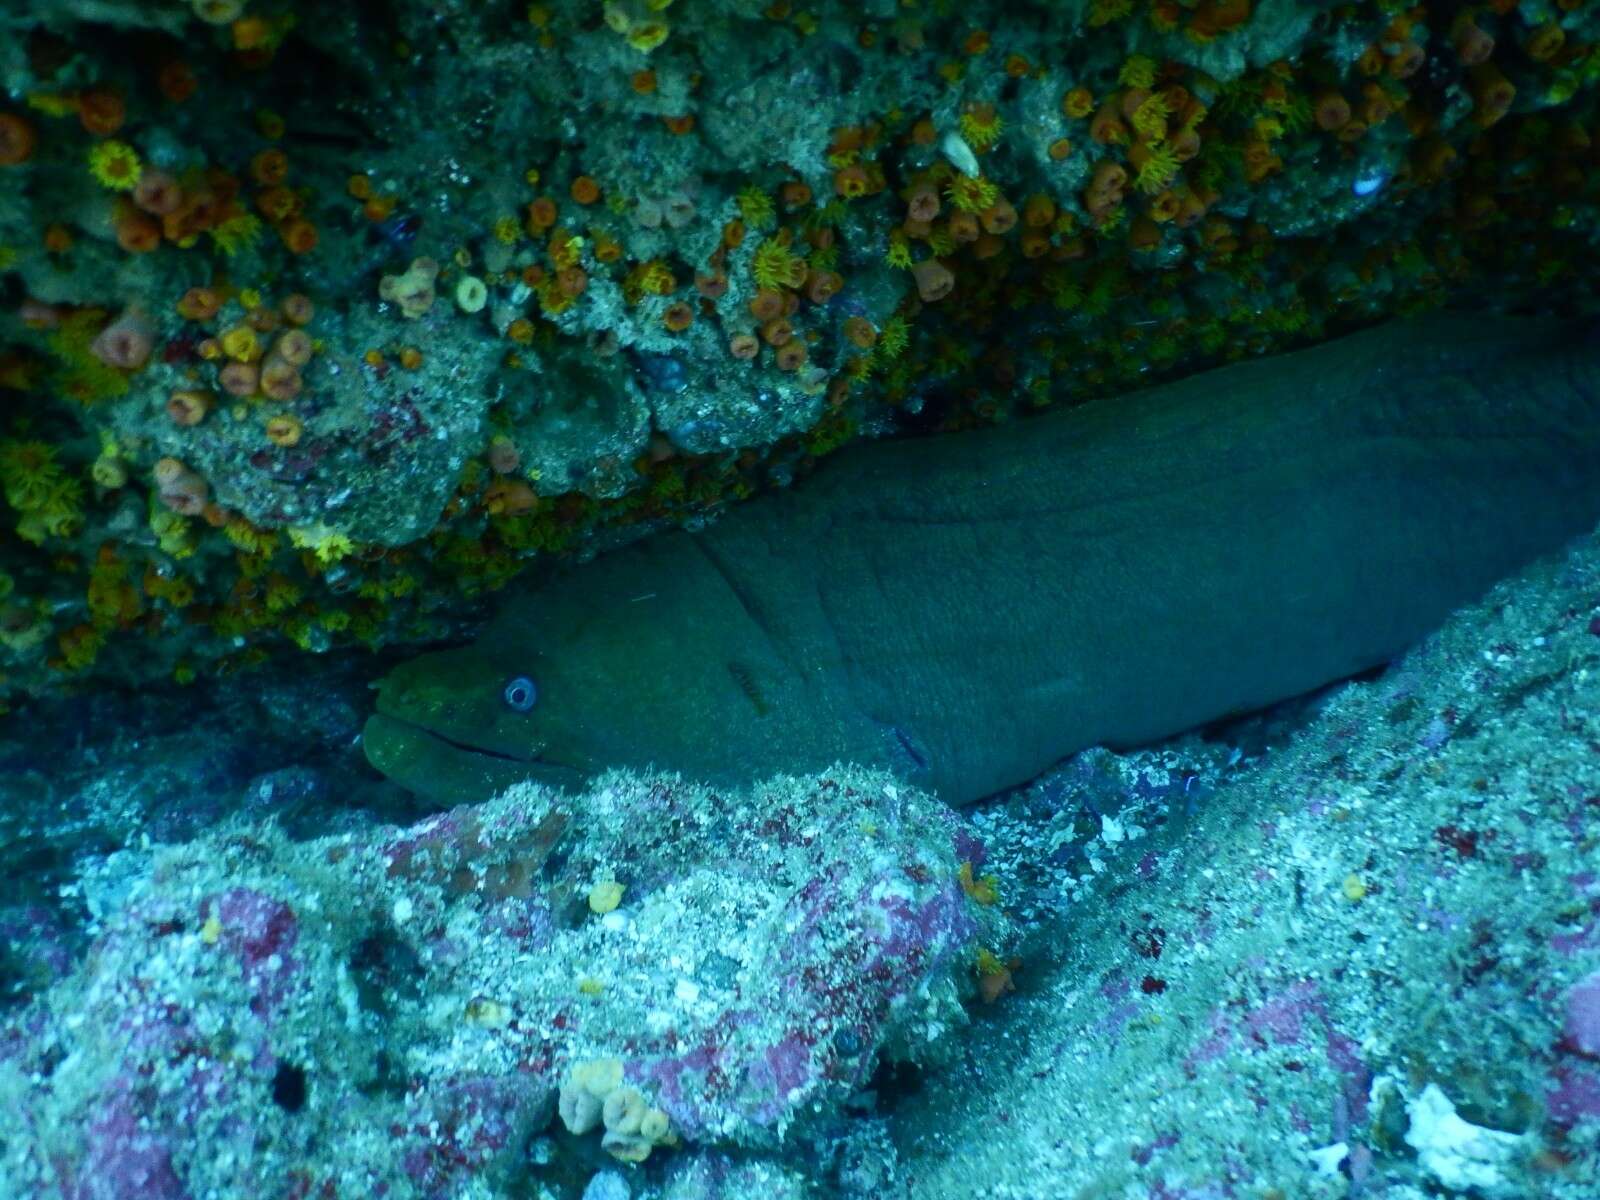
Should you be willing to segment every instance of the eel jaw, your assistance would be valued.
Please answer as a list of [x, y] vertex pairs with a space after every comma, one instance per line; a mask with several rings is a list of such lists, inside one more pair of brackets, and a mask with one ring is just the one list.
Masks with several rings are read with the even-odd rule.
[[575, 789], [587, 779], [583, 772], [533, 756], [524, 759], [463, 744], [406, 719], [379, 711], [369, 717], [361, 737], [367, 760], [378, 771], [406, 789], [434, 801], [449, 805], [482, 801], [518, 782], [532, 781], [560, 789]]

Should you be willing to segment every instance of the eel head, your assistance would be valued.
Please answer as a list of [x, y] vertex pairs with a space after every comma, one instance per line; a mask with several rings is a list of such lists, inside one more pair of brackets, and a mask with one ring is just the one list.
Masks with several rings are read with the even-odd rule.
[[578, 755], [561, 752], [571, 733], [551, 716], [536, 664], [504, 660], [478, 645], [424, 654], [397, 667], [379, 684], [376, 711], [364, 727], [363, 742], [368, 761], [378, 770], [418, 795], [445, 805], [480, 800], [516, 782], [529, 779], [561, 787], [578, 786], [594, 769]]

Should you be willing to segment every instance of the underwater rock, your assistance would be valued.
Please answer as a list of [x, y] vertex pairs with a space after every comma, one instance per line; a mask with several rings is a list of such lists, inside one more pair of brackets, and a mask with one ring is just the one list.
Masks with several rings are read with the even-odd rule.
[[[101, 869], [116, 885], [85, 885], [108, 898], [89, 952], [73, 972], [0, 1024], [0, 1102], [22, 1117], [0, 1142], [0, 1194], [19, 1198], [318, 1194], [321, 1188], [398, 1197], [459, 1195], [465, 1186], [494, 1190], [519, 1170], [526, 1142], [551, 1120], [563, 1078], [605, 1074], [607, 1147], [624, 1162], [645, 1158], [631, 1132], [643, 1132], [667, 1159], [682, 1145], [774, 1147], [830, 1114], [869, 1079], [881, 1056], [917, 1055], [962, 1017], [974, 941], [999, 935], [1000, 919], [964, 888], [962, 864], [978, 851], [955, 819], [924, 795], [877, 774], [840, 770], [811, 780], [776, 780], [744, 793], [713, 792], [670, 777], [608, 776], [577, 798], [524, 784], [487, 805], [456, 809], [415, 825], [292, 844], [271, 826], [245, 827], [141, 855], [124, 851]], [[735, 1195], [709, 1186], [726, 1171], [687, 1175], [675, 1195]], [[606, 905], [585, 899], [602, 880], [625, 885]], [[646, 1117], [642, 1131], [621, 1112], [632, 1104]]]
[[1591, 1044], [1600, 953], [1600, 879], [1593, 864], [1600, 808], [1600, 538], [1590, 538], [1498, 586], [1376, 679], [1333, 690], [1279, 742], [1230, 765], [1198, 741], [1128, 756], [1124, 766], [1096, 751], [976, 820], [1003, 903], [1022, 917], [1018, 987], [964, 1038], [965, 1086], [923, 1089], [894, 1112], [901, 1161], [917, 1200], [970, 1198], [976, 1179], [992, 1200], [1095, 1194], [1154, 1196], [1416, 1197], [1444, 1185], [1447, 1194], [1589, 1200], [1600, 1172], [1600, 1063]]

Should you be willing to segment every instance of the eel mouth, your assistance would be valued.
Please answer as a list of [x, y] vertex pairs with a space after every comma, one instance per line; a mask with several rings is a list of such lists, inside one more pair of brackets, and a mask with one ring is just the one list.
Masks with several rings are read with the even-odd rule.
[[361, 737], [367, 761], [379, 772], [412, 792], [453, 802], [487, 798], [516, 782], [532, 781], [563, 789], [579, 788], [587, 777], [582, 771], [532, 755], [523, 757], [462, 742], [381, 708], [368, 718]]
[[396, 721], [409, 727], [414, 736], [418, 734], [443, 744], [463, 753], [474, 754], [513, 763], [536, 763], [541, 761], [540, 755], [518, 756], [459, 741], [428, 727], [388, 714], [382, 714], [390, 720]]

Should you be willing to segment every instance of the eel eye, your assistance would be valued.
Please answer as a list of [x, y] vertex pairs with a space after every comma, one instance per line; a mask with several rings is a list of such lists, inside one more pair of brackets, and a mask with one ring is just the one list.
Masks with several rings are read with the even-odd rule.
[[537, 698], [537, 689], [532, 679], [525, 676], [517, 676], [508, 681], [503, 689], [503, 697], [507, 706], [514, 711], [521, 713], [529, 712], [534, 706]]

